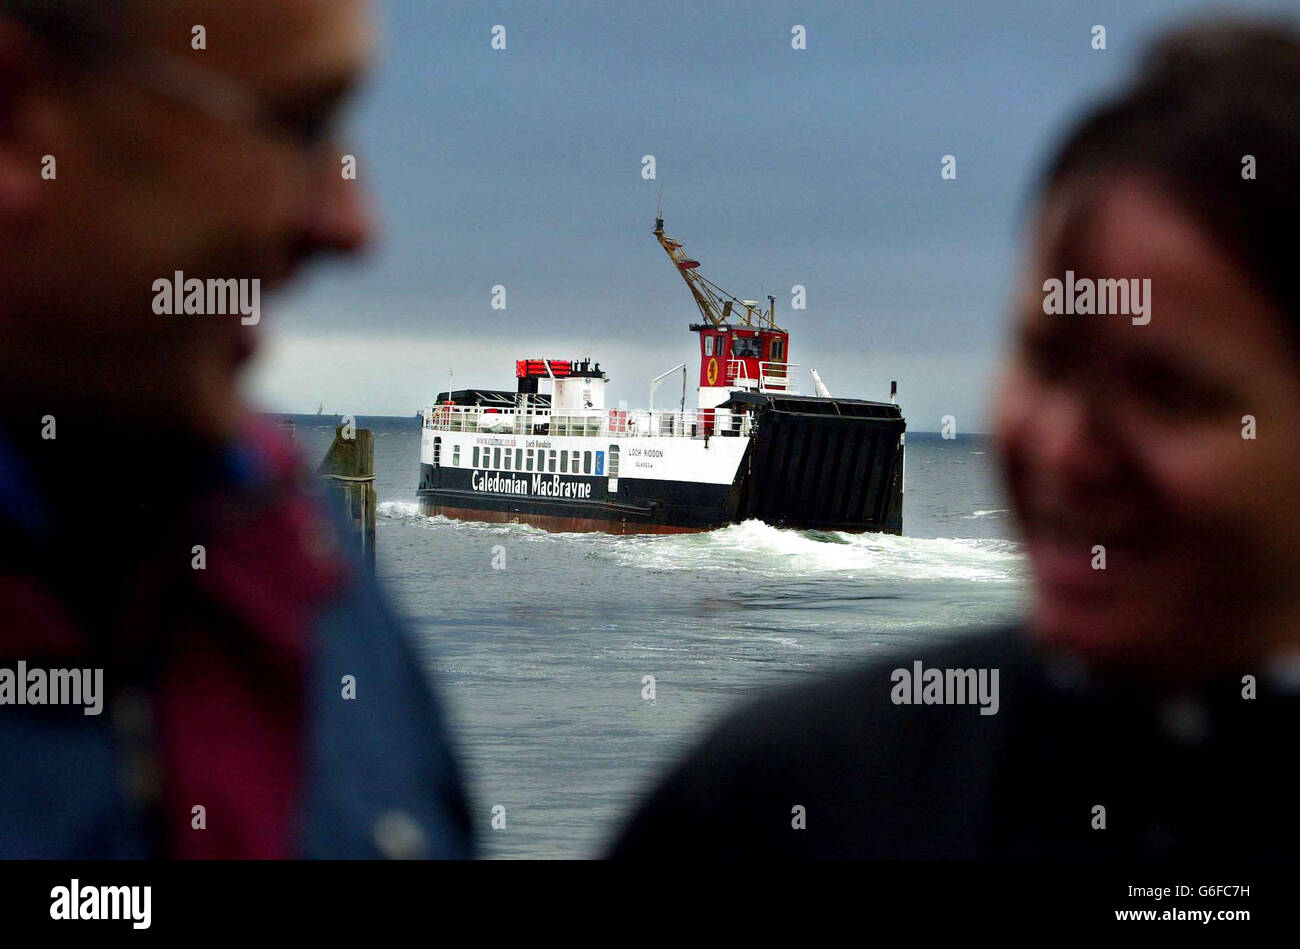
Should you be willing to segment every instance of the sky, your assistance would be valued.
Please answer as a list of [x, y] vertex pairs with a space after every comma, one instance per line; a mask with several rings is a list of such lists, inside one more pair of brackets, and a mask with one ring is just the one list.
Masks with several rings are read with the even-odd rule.
[[[1206, 11], [1300, 13], [1300, 0], [1206, 5], [1174, 0], [883, 0], [879, 2], [432, 2], [400, 0], [377, 7], [384, 39], [379, 68], [358, 100], [343, 148], [358, 157], [359, 182], [370, 188], [383, 231], [367, 256], [311, 267], [299, 285], [268, 303], [250, 393], [267, 411], [410, 415], [449, 387], [513, 388], [515, 358], [594, 356], [610, 376], [610, 401], [645, 407], [651, 378], [684, 361], [690, 368], [693, 406], [699, 346], [686, 326], [700, 318], [687, 289], [651, 233], [661, 190], [666, 227], [714, 283], [747, 300], [772, 294], [806, 393], [814, 367], [835, 396], [884, 400], [894, 379], [910, 430], [935, 432], [951, 414], [959, 433], [985, 432], [1033, 182], [1054, 145], [1085, 108], [1126, 78], [1146, 42], [1160, 28]], [[791, 310], [793, 286], [806, 287], [806, 310]], [[956, 157], [956, 179], [940, 176], [945, 154]], [[1093, 26], [1106, 27], [1106, 50], [1093, 49]], [[805, 27], [806, 49], [792, 49], [793, 27]], [[505, 49], [492, 49], [493, 27], [505, 27]], [[491, 307], [496, 285], [505, 286], [505, 310]], [[642, 177], [645, 155], [655, 156], [655, 180]]]

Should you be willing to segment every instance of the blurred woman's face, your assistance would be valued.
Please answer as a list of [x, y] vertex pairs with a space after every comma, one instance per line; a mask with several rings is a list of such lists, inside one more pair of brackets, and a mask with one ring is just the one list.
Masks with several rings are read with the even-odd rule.
[[[1048, 196], [1033, 236], [1028, 266], [1018, 294], [1014, 339], [995, 407], [998, 447], [1034, 579], [1030, 626], [1035, 636], [1095, 661], [1184, 671], [1212, 669], [1235, 659], [1248, 663], [1274, 649], [1300, 646], [1300, 362], [1283, 313], [1195, 220], [1148, 179], [1117, 174], [1096, 183], [1065, 186]], [[1128, 315], [1071, 315], [1044, 312], [1045, 280], [1066, 280], [1066, 269], [1080, 279], [1150, 278], [1149, 322], [1139, 325]]]

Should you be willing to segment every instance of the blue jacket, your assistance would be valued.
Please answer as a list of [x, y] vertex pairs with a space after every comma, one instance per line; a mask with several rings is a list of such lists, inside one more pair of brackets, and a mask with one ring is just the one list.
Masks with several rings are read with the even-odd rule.
[[[306, 490], [302, 471], [279, 435], [266, 427], [213, 463], [180, 507], [197, 513], [185, 529], [180, 568], [156, 567], [147, 544], [124, 551], [122, 564], [105, 564], [114, 577], [137, 577], [111, 612], [94, 584], [99, 565], [76, 557], [80, 541], [95, 545], [96, 517], [52, 517], [44, 485], [37, 485], [18, 455], [0, 439], [0, 673], [24, 660], [28, 667], [106, 667], [104, 713], [87, 716], [81, 707], [0, 704], [0, 858], [129, 858], [165, 856], [360, 858], [399, 857], [466, 858], [473, 852], [468, 808], [440, 704], [407, 635], [344, 533], [342, 516]], [[188, 541], [197, 535], [206, 541], [206, 569], [192, 570]], [[143, 649], [123, 644], [140, 626], [122, 614], [149, 618]], [[207, 803], [202, 830], [190, 822], [191, 799]], [[346, 676], [352, 676], [356, 697], [343, 697]]]

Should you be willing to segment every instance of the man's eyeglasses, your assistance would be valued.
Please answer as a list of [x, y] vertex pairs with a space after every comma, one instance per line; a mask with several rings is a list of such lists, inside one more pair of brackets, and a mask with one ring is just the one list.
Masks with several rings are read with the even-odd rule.
[[256, 129], [293, 144], [304, 153], [317, 154], [333, 140], [338, 124], [338, 111], [332, 103], [327, 107], [314, 107], [288, 102], [277, 103], [264, 99], [246, 85], [225, 75], [194, 64], [174, 54], [154, 48], [134, 58], [124, 71], [126, 78], [141, 88], [196, 110], [226, 124]]

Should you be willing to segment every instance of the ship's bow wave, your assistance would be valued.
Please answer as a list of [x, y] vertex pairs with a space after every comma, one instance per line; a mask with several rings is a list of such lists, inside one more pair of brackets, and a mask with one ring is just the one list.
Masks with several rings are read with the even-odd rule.
[[703, 534], [653, 538], [620, 538], [610, 543], [611, 554], [626, 565], [661, 570], [734, 570], [773, 575], [853, 574], [867, 579], [995, 581], [1015, 581], [1023, 576], [1023, 560], [1014, 541], [991, 539], [923, 538], [871, 533], [858, 534], [780, 529], [754, 519]]

